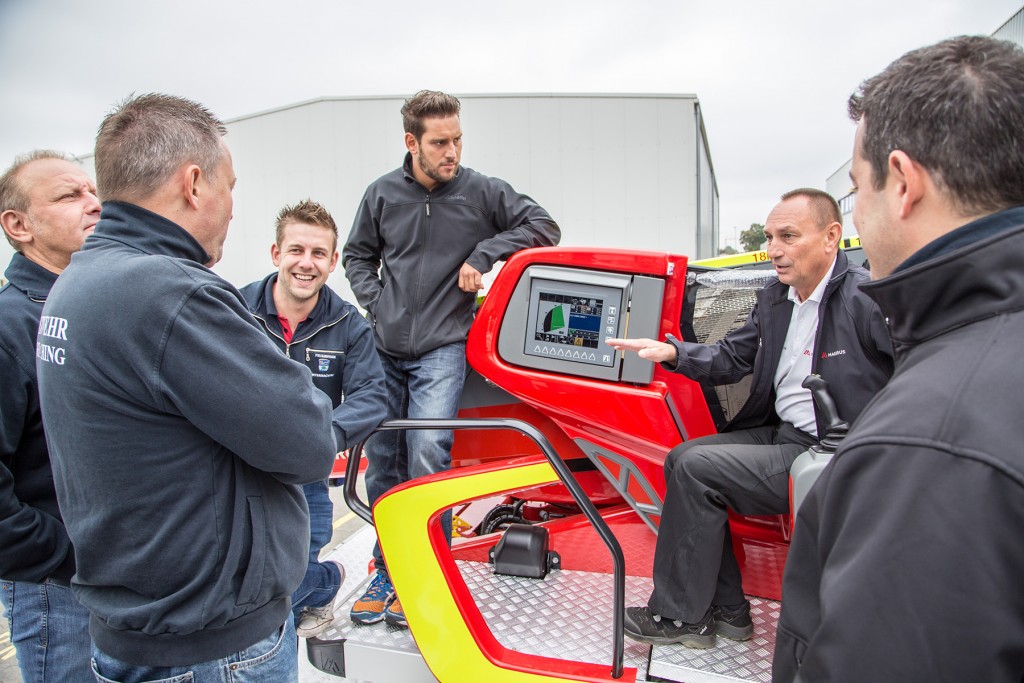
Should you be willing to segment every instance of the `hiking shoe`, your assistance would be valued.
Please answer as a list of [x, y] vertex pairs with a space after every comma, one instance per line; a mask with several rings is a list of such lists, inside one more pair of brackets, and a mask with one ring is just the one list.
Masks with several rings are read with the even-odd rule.
[[334, 603], [340, 590], [341, 583], [344, 581], [345, 573], [344, 567], [339, 562], [328, 561], [339, 568], [340, 578], [338, 589], [327, 604], [317, 607], [306, 607], [301, 610], [299, 623], [296, 627], [296, 636], [304, 638], [312, 638], [318, 636], [332, 624], [335, 617], [334, 608]]
[[386, 608], [384, 616], [386, 623], [396, 627], [407, 628], [408, 624], [399, 598], [396, 596], [394, 600]]
[[385, 619], [385, 612], [391, 602], [395, 600], [395, 594], [394, 589], [387, 574], [378, 569], [376, 575], [367, 588], [363, 595], [355, 601], [350, 612], [350, 619], [353, 623], [367, 625], [377, 623]]
[[669, 619], [653, 613], [649, 606], [642, 607], [627, 607], [625, 611], [624, 630], [626, 635], [637, 641], [653, 644], [666, 644], [677, 643], [690, 648], [709, 648], [715, 646], [715, 622], [710, 609], [698, 623], [688, 623]]
[[735, 641], [744, 641], [751, 638], [754, 630], [750, 612], [749, 602], [744, 602], [740, 608], [733, 610], [723, 606], [712, 606], [712, 613], [718, 634]]

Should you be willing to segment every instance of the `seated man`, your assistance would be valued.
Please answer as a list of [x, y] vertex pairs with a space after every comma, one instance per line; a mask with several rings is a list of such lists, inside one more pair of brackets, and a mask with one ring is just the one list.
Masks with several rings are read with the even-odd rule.
[[737, 641], [751, 638], [753, 627], [729, 533], [727, 507], [743, 515], [788, 513], [788, 473], [795, 458], [823, 436], [824, 426], [808, 390], [800, 386], [808, 374], [817, 373], [829, 381], [841, 418], [852, 422], [893, 372], [892, 349], [885, 323], [877, 307], [858, 289], [869, 273], [851, 264], [837, 246], [842, 232], [840, 208], [832, 196], [817, 189], [799, 189], [784, 194], [765, 222], [766, 248], [779, 277], [761, 289], [746, 323], [715, 344], [684, 343], [670, 336], [666, 343], [648, 339], [609, 339], [609, 346], [631, 351], [695, 380], [727, 385], [753, 373], [750, 397], [722, 433], [684, 442], [668, 453], [665, 463], [666, 493], [654, 560], [654, 590], [646, 606], [626, 609], [625, 633], [632, 638], [647, 643], [677, 643], [696, 648], [714, 647], [717, 633]]
[[[375, 346], [371, 326], [355, 307], [336, 294], [326, 283], [339, 258], [337, 248], [338, 234], [335, 222], [324, 206], [308, 200], [281, 209], [276, 221], [276, 239], [269, 252], [278, 270], [240, 290], [255, 317], [281, 352], [310, 368], [315, 386], [330, 397], [333, 407], [332, 424], [339, 451], [344, 450], [366, 438], [386, 416], [387, 402], [384, 373]], [[291, 597], [297, 633], [301, 637], [315, 637], [325, 630], [334, 620], [333, 604], [344, 578], [344, 569], [334, 561], [319, 562], [319, 554], [332, 537], [332, 506], [326, 479], [302, 486], [310, 516], [310, 548], [305, 578]]]

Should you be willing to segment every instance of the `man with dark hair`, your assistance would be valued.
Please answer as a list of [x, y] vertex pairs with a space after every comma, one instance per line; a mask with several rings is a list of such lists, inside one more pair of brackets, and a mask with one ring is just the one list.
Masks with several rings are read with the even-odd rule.
[[297, 681], [297, 655], [289, 598], [305, 575], [309, 518], [299, 485], [326, 478], [336, 454], [329, 398], [314, 386], [308, 370], [277, 351], [248, 310], [239, 291], [205, 267], [219, 260], [232, 212], [233, 167], [222, 124], [201, 105], [173, 96], [150, 94], [126, 100], [102, 121], [96, 144], [97, 183], [104, 203], [99, 224], [53, 287], [38, 327], [37, 360], [40, 398], [58, 498], [78, 564], [72, 588], [89, 611], [97, 680], [228, 680], [240, 669], [254, 680]]
[[[285, 355], [309, 367], [315, 385], [331, 399], [333, 406], [333, 429], [339, 451], [364, 440], [386, 415], [387, 403], [384, 375], [374, 344], [371, 327], [354, 306], [337, 295], [325, 282], [339, 260], [337, 226], [327, 209], [309, 199], [281, 209], [276, 222], [276, 240], [269, 251], [277, 271], [241, 289], [241, 293], [268, 336]], [[334, 621], [334, 602], [344, 578], [344, 567], [333, 561], [319, 562], [319, 553], [331, 538], [333, 508], [325, 478], [302, 486], [310, 516], [310, 544], [305, 577], [292, 596], [292, 607], [296, 620], [296, 633], [301, 637], [316, 637]]]
[[89, 663], [91, 644], [88, 634], [89, 612], [76, 600], [69, 583], [75, 571], [74, 552], [58, 506], [39, 403], [35, 358], [35, 340], [43, 305], [54, 282], [100, 218], [100, 205], [92, 179], [58, 152], [38, 150], [18, 158], [0, 178], [0, 222], [5, 236], [16, 251], [4, 274], [9, 283], [0, 290], [0, 514], [0, 599], [4, 606], [24, 683], [74, 683], [94, 680]]
[[[521, 248], [557, 245], [561, 230], [544, 209], [500, 179], [488, 177], [460, 165], [462, 142], [459, 99], [444, 93], [423, 90], [405, 102], [402, 111], [407, 151], [403, 166], [372, 183], [362, 199], [343, 253], [343, 265], [357, 300], [372, 316], [377, 347], [387, 376], [390, 418], [455, 418], [466, 374], [465, 342], [473, 317], [476, 293], [483, 288], [482, 274]], [[366, 483], [370, 504], [400, 482], [449, 469], [453, 433], [433, 430], [381, 433], [369, 441]], [[405, 626], [404, 613], [394, 595], [378, 544], [374, 551], [377, 574], [364, 596], [353, 605], [351, 618], [358, 623], [374, 623], [384, 619], [395, 625]], [[447, 536], [451, 534], [451, 514], [446, 512], [441, 519]]]
[[1024, 375], [1018, 346], [1024, 332], [1024, 51], [1011, 43], [980, 37], [961, 37], [909, 52], [868, 81], [850, 99], [850, 115], [857, 123], [851, 177], [857, 191], [853, 215], [870, 262], [873, 281], [862, 288], [888, 318], [897, 356], [894, 376], [856, 423], [800, 508], [785, 574], [773, 672], [774, 681], [977, 681], [1015, 683], [1024, 679], [1024, 594], [1020, 589], [1024, 549], [1017, 536], [1024, 525], [1024, 438], [1019, 397]]
[[695, 380], [727, 385], [753, 373], [750, 397], [721, 433], [687, 441], [670, 451], [665, 460], [666, 492], [654, 558], [654, 589], [647, 606], [627, 608], [624, 627], [630, 638], [649, 643], [677, 643], [700, 649], [714, 646], [718, 634], [734, 640], [747, 640], [754, 630], [729, 532], [727, 508], [744, 515], [784, 514], [789, 511], [789, 471], [796, 457], [824, 436], [825, 424], [802, 381], [813, 372], [829, 381], [841, 418], [853, 422], [892, 372], [892, 348], [879, 309], [858, 290], [869, 274], [850, 263], [837, 246], [841, 236], [840, 209], [830, 194], [805, 187], [785, 194], [766, 219], [767, 252], [779, 277], [758, 291], [757, 301], [744, 325], [713, 345], [682, 342], [670, 336], [666, 343], [647, 339], [608, 339], [609, 346], [631, 351]]

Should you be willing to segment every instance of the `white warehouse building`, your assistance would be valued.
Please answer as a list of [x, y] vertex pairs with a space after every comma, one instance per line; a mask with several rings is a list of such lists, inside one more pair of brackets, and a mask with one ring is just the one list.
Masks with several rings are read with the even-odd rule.
[[[699, 102], [695, 95], [541, 94], [461, 95], [464, 140], [462, 164], [484, 174], [500, 177], [547, 209], [562, 229], [562, 245], [610, 247], [666, 251], [702, 258], [717, 255], [719, 196]], [[244, 116], [226, 122], [238, 182], [234, 194], [234, 213], [222, 261], [213, 269], [239, 287], [272, 271], [269, 249], [274, 237], [274, 220], [281, 207], [308, 197], [325, 205], [338, 223], [341, 245], [345, 241], [358, 205], [369, 182], [401, 165], [405, 150], [400, 110], [405, 97], [328, 97]], [[328, 283], [344, 297], [354, 302], [340, 263]], [[82, 166], [94, 177], [91, 154], [81, 158]]]

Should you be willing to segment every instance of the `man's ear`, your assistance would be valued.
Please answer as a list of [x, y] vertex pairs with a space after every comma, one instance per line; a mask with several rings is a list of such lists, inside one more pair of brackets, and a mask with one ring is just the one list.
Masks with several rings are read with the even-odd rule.
[[2, 225], [3, 231], [14, 241], [20, 243], [28, 243], [32, 241], [33, 235], [29, 227], [26, 213], [14, 210], [6, 210], [0, 216], [0, 225]]
[[831, 222], [825, 229], [826, 244], [827, 244], [829, 253], [834, 252], [838, 247], [838, 245], [842, 237], [842, 232], [843, 228], [841, 223], [837, 222]]
[[270, 252], [273, 264], [276, 268], [280, 266], [280, 259], [281, 251], [278, 245], [275, 243], [270, 246]]
[[202, 169], [197, 165], [193, 164], [184, 167], [180, 170], [182, 191], [186, 201], [192, 209], [199, 209], [199, 204], [200, 196], [203, 190], [201, 181], [205, 181]]
[[896, 193], [895, 198], [898, 203], [898, 211], [901, 219], [908, 218], [914, 207], [924, 196], [928, 179], [928, 171], [901, 150], [894, 150], [888, 156], [888, 174], [887, 185], [892, 184], [892, 190]]
[[405, 142], [407, 150], [414, 155], [417, 154], [419, 144], [415, 136], [412, 133], [408, 132], [405, 135]]

